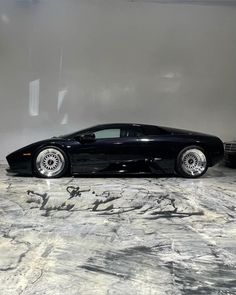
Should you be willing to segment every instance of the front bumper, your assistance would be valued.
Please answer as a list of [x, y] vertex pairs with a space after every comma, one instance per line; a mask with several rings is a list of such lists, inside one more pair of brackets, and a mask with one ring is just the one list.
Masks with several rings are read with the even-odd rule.
[[32, 163], [31, 158], [27, 157], [24, 157], [18, 154], [13, 153], [13, 154], [7, 156], [6, 158], [8, 162], [9, 166], [6, 170], [8, 174], [13, 174], [28, 175], [32, 175]]
[[12, 176], [17, 175], [28, 176], [32, 176], [32, 171], [26, 168], [18, 168], [20, 167], [16, 168], [8, 167], [6, 170], [7, 174]]
[[15, 171], [9, 167], [5, 169], [7, 170], [6, 171], [8, 175], [17, 175], [18, 173], [19, 172]]

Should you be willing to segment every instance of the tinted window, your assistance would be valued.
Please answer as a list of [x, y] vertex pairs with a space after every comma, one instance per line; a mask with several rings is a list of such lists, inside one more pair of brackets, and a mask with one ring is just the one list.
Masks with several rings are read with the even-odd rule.
[[116, 128], [112, 129], [105, 129], [94, 132], [95, 136], [96, 139], [100, 139], [113, 138], [119, 138], [120, 136], [120, 128]]
[[80, 136], [86, 134], [91, 134], [91, 133], [95, 134], [95, 138], [98, 139], [118, 138], [133, 137], [141, 137], [143, 134], [143, 130], [138, 126], [122, 126], [118, 127], [114, 126], [113, 128], [107, 128], [101, 129], [98, 127], [94, 127], [82, 130], [76, 133], [71, 134], [66, 136], [68, 137], [71, 136], [75, 137], [76, 136]]
[[142, 135], [142, 132], [140, 128], [124, 127], [126, 128], [122, 128], [121, 131], [121, 137], [138, 137]]
[[112, 128], [99, 130], [92, 132], [95, 134], [95, 138], [98, 139], [118, 138], [133, 137], [138, 137], [142, 135], [142, 132], [140, 128], [124, 127], [120, 128]]
[[167, 133], [163, 130], [155, 126], [143, 126], [143, 131], [144, 135], [157, 135], [164, 134]]

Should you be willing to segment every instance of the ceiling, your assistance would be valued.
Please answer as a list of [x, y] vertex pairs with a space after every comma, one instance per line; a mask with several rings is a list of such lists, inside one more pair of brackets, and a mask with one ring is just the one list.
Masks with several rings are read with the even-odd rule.
[[[127, 2], [136, 2], [151, 3], [174, 4], [186, 4], [205, 5], [209, 5], [228, 6], [236, 6], [236, 0], [122, 0], [120, 1]], [[49, 2], [49, 0], [14, 0], [18, 3], [25, 4], [34, 4], [42, 2]], [[110, 2], [110, 0], [100, 0], [100, 2], [105, 1]], [[93, 1], [99, 2], [99, 0], [95, 0]], [[117, 0], [112, 0], [115, 2], [117, 2]], [[72, 2], [76, 0], [71, 0]], [[84, 0], [80, 0], [82, 1]]]
[[207, 5], [215, 5], [226, 6], [224, 5], [231, 6], [236, 6], [236, 0], [125, 0], [123, 1], [130, 2], [141, 2], [160, 3], [164, 3], [168, 4], [172, 3], [179, 4], [188, 4]]

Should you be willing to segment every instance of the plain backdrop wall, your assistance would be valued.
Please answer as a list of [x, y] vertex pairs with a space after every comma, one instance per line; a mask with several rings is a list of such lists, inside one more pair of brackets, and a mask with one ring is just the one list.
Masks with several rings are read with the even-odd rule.
[[130, 2], [126, 1], [84, 0], [0, 0], [0, 159], [4, 159], [6, 154], [21, 146], [37, 140], [73, 131], [99, 123], [112, 122], [126, 122], [149, 123], [171, 126], [213, 133], [224, 139], [236, 139], [236, 6], [212, 5], [164, 4], [150, 2]]

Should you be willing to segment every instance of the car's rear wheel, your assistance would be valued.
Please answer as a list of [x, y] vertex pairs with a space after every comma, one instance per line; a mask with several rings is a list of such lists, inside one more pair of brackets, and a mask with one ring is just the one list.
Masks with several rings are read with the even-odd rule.
[[57, 178], [63, 176], [64, 176], [68, 169], [68, 158], [64, 151], [57, 147], [45, 147], [43, 148], [37, 152], [34, 158], [34, 171], [36, 175], [36, 176], [46, 178]]
[[208, 168], [208, 164], [207, 157], [204, 151], [204, 150], [199, 147], [195, 146], [189, 146], [191, 147], [184, 148], [179, 154], [177, 159], [176, 168], [177, 171], [180, 176], [190, 178], [196, 178], [201, 176], [205, 174]]

